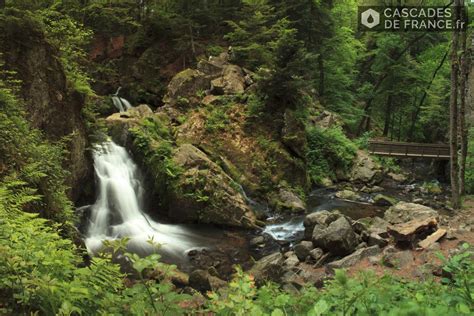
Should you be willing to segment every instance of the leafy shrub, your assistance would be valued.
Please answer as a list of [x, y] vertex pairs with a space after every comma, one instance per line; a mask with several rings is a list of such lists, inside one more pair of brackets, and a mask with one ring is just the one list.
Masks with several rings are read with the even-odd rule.
[[421, 282], [409, 281], [388, 275], [381, 277], [370, 271], [361, 273], [355, 277], [349, 277], [344, 270], [336, 270], [334, 279], [326, 282], [324, 289], [320, 290], [313, 287], [304, 288], [297, 296], [281, 290], [275, 284], [269, 284], [257, 289], [253, 278], [238, 270], [227, 291], [223, 293], [214, 293], [210, 295], [210, 300], [207, 307], [208, 311], [221, 315], [441, 315], [450, 315], [471, 314], [474, 310], [474, 302], [472, 296], [474, 281], [472, 250], [466, 245], [463, 253], [456, 255], [450, 260], [444, 259], [446, 264], [445, 271], [453, 274], [451, 279], [444, 279], [442, 283], [432, 280]]
[[[106, 314], [125, 315], [179, 315], [185, 313], [178, 303], [190, 298], [186, 295], [175, 293], [169, 279], [176, 267], [159, 263], [159, 255], [155, 254], [141, 259], [136, 254], [124, 253], [125, 241], [106, 244], [113, 251], [94, 258], [89, 266], [81, 268], [76, 267], [82, 260], [80, 254], [72, 242], [59, 236], [57, 225], [52, 225], [33, 214], [24, 213], [19, 209], [23, 204], [39, 198], [21, 182], [0, 185], [0, 253], [0, 292], [2, 299], [0, 314], [34, 314], [38, 312], [45, 315], [102, 315]], [[116, 257], [119, 253], [128, 258], [136, 278], [127, 286], [124, 281], [127, 276], [120, 272], [120, 265], [112, 263], [112, 257]], [[149, 277], [152, 272], [155, 278]]]
[[26, 119], [22, 103], [17, 99], [12, 90], [7, 88], [4, 80], [0, 79], [0, 141], [2, 145], [0, 149], [0, 181], [11, 182], [19, 181], [25, 183], [30, 190], [37, 190], [40, 196], [30, 201], [24, 206], [29, 210], [41, 212], [42, 216], [61, 223], [71, 223], [74, 219], [72, 205], [66, 194], [67, 188], [64, 183], [68, 173], [61, 166], [66, 153], [64, 142], [53, 143], [46, 141], [38, 130], [31, 128], [29, 123]]
[[307, 156], [308, 169], [312, 182], [318, 184], [325, 178], [335, 178], [335, 170], [341, 170], [344, 172], [349, 172], [356, 154], [357, 147], [346, 137], [341, 128], [337, 127], [333, 128], [323, 129], [316, 127], [314, 127], [307, 130], [308, 147]]
[[382, 166], [383, 169], [389, 172], [399, 173], [401, 172], [401, 168], [396, 159], [391, 157], [374, 156], [373, 159]]

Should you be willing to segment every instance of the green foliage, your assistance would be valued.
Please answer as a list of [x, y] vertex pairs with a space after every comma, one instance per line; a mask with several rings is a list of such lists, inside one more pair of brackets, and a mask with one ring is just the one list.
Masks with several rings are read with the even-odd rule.
[[[153, 176], [155, 191], [160, 193], [160, 196], [165, 197], [167, 192], [172, 189], [175, 184], [174, 180], [183, 171], [172, 161], [173, 141], [169, 124], [166, 118], [156, 116], [145, 119], [141, 123], [141, 125], [130, 130], [133, 136], [133, 141], [143, 162], [147, 167], [148, 172]], [[161, 199], [160, 203], [166, 205], [167, 201]]]
[[[102, 315], [106, 314], [135, 315], [155, 314], [164, 315], [177, 315], [185, 314], [179, 303], [190, 298], [186, 295], [175, 293], [169, 279], [176, 267], [159, 263], [160, 256], [156, 254], [141, 258], [134, 254], [124, 253], [125, 242], [108, 244], [108, 249], [114, 249], [113, 253], [106, 253], [94, 258], [89, 266], [81, 268], [76, 267], [81, 261], [80, 253], [70, 241], [59, 236], [57, 225], [53, 225], [33, 214], [24, 213], [20, 209], [23, 204], [39, 198], [26, 188], [22, 182], [8, 185], [0, 184], [0, 252], [0, 292], [2, 296], [1, 314], [28, 314], [38, 312], [47, 315], [57, 314], [64, 315]], [[120, 270], [120, 266], [111, 262], [120, 253], [129, 258], [134, 272], [138, 278], [128, 287], [124, 281], [125, 276]], [[152, 272], [155, 278], [149, 278]]]
[[207, 132], [212, 133], [221, 131], [225, 130], [230, 122], [227, 112], [231, 109], [229, 104], [220, 105], [211, 105], [206, 106], [206, 119], [205, 126]]
[[420, 282], [407, 281], [387, 275], [379, 277], [372, 272], [364, 272], [355, 277], [349, 277], [344, 270], [336, 270], [334, 279], [327, 282], [324, 289], [320, 290], [310, 287], [304, 289], [298, 295], [290, 294], [279, 289], [275, 285], [269, 284], [257, 289], [252, 277], [245, 274], [238, 270], [227, 290], [221, 294], [215, 293], [211, 294], [208, 306], [208, 310], [219, 315], [365, 315], [437, 315], [441, 314], [448, 315], [470, 314], [474, 308], [472, 293], [474, 282], [472, 251], [468, 251], [453, 257], [450, 261], [446, 261], [445, 271], [452, 273], [452, 278], [444, 280], [444, 284], [431, 280]]
[[346, 137], [341, 128], [337, 127], [333, 128], [323, 129], [314, 127], [307, 130], [308, 150], [306, 155], [309, 174], [313, 183], [320, 184], [324, 178], [335, 178], [335, 171], [340, 170], [344, 172], [349, 172], [356, 154], [357, 146]]
[[272, 59], [258, 72], [259, 82], [259, 89], [262, 94], [269, 99], [267, 102], [275, 107], [283, 106], [288, 107], [295, 106], [300, 99], [302, 91], [309, 88], [309, 83], [305, 76], [307, 68], [308, 57], [303, 42], [297, 39], [297, 30], [290, 27], [290, 21], [283, 19], [277, 22], [274, 27], [276, 34], [275, 39], [269, 43], [272, 55]]
[[42, 20], [45, 26], [45, 34], [50, 43], [59, 49], [61, 61], [68, 79], [72, 84], [73, 88], [77, 91], [91, 96], [93, 92], [89, 84], [91, 80], [86, 73], [84, 69], [84, 65], [87, 59], [87, 54], [84, 48], [92, 38], [92, 32], [86, 29], [80, 24], [67, 15], [64, 15], [56, 11], [50, 10], [43, 10], [38, 13]]
[[25, 183], [30, 190], [37, 190], [39, 195], [27, 204], [27, 209], [41, 212], [42, 216], [64, 224], [69, 227], [68, 232], [74, 219], [72, 205], [66, 194], [67, 188], [64, 183], [68, 172], [61, 166], [66, 153], [64, 142], [53, 143], [46, 141], [38, 130], [31, 128], [23, 110], [23, 105], [16, 97], [11, 89], [7, 88], [6, 84], [11, 85], [7, 80], [0, 78], [0, 141], [2, 145], [0, 149], [0, 180], [6, 184], [18, 181]]
[[395, 158], [390, 157], [376, 156], [371, 157], [379, 164], [380, 164], [385, 171], [389, 172], [400, 173], [401, 169], [399, 164]]

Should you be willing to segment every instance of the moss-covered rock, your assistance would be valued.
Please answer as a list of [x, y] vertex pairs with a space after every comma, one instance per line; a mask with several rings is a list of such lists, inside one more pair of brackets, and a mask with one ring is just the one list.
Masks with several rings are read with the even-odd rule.
[[203, 223], [209, 223], [233, 226], [251, 227], [255, 226], [256, 217], [247, 204], [239, 189], [238, 184], [233, 181], [220, 167], [209, 159], [206, 154], [191, 144], [183, 144], [174, 151], [172, 160], [182, 172], [174, 179], [173, 189], [170, 193], [169, 216], [180, 221], [191, 221]]
[[167, 89], [167, 93], [163, 99], [164, 103], [174, 106], [179, 106], [185, 109], [188, 105], [198, 103], [197, 95], [202, 91], [208, 90], [210, 87], [210, 80], [204, 73], [198, 70], [190, 69], [186, 69], [174, 76], [170, 82]]

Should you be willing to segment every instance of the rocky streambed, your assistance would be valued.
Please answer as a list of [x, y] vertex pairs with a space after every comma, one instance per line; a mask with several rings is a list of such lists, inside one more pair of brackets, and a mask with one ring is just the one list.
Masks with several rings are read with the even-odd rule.
[[214, 281], [228, 279], [233, 265], [237, 263], [254, 275], [258, 283], [273, 281], [281, 284], [289, 290], [297, 290], [306, 284], [321, 285], [324, 280], [331, 277], [335, 269], [351, 267], [368, 258], [373, 261], [384, 262], [389, 266], [396, 267], [414, 259], [407, 253], [412, 249], [422, 248], [429, 249], [437, 247], [440, 238], [451, 238], [451, 233], [440, 227], [447, 223], [449, 209], [440, 207], [441, 213], [430, 207], [412, 202], [435, 197], [440, 206], [447, 198], [445, 189], [441, 186], [437, 193], [426, 192], [421, 183], [403, 184], [388, 181], [387, 187], [350, 187], [346, 184], [338, 188], [326, 188], [314, 190], [308, 197], [306, 203], [307, 213], [290, 215], [278, 214], [270, 215], [266, 220], [266, 225], [264, 229], [248, 233], [241, 230], [223, 230], [218, 233], [221, 237], [214, 246], [190, 252], [188, 262], [182, 266], [190, 275], [190, 285], [195, 288], [210, 290], [215, 290], [226, 283]]

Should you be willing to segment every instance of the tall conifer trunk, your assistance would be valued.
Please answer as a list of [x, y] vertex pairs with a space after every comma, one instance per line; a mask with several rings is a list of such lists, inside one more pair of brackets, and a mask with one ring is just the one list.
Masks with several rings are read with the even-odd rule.
[[[467, 29], [464, 29], [461, 34], [462, 57], [461, 58], [460, 98], [459, 117], [459, 139], [461, 150], [460, 154], [459, 167], [459, 190], [461, 195], [465, 194], [465, 169], [467, 157], [468, 145], [468, 128], [466, 122], [466, 107], [467, 85], [468, 78], [470, 65], [470, 54], [471, 50], [467, 48]], [[464, 15], [466, 10], [463, 10], [462, 13]], [[464, 1], [462, 1], [462, 2], [464, 6]]]
[[[460, 208], [459, 180], [458, 165], [458, 108], [457, 104], [458, 100], [458, 74], [459, 70], [458, 60], [459, 38], [459, 29], [454, 29], [452, 37], [452, 43], [450, 61], [451, 59], [451, 75], [450, 98], [450, 131], [449, 135], [450, 139], [450, 174], [452, 197], [452, 206], [455, 210]], [[459, 20], [460, 14], [460, 0], [455, 0], [454, 2], [455, 20]]]

